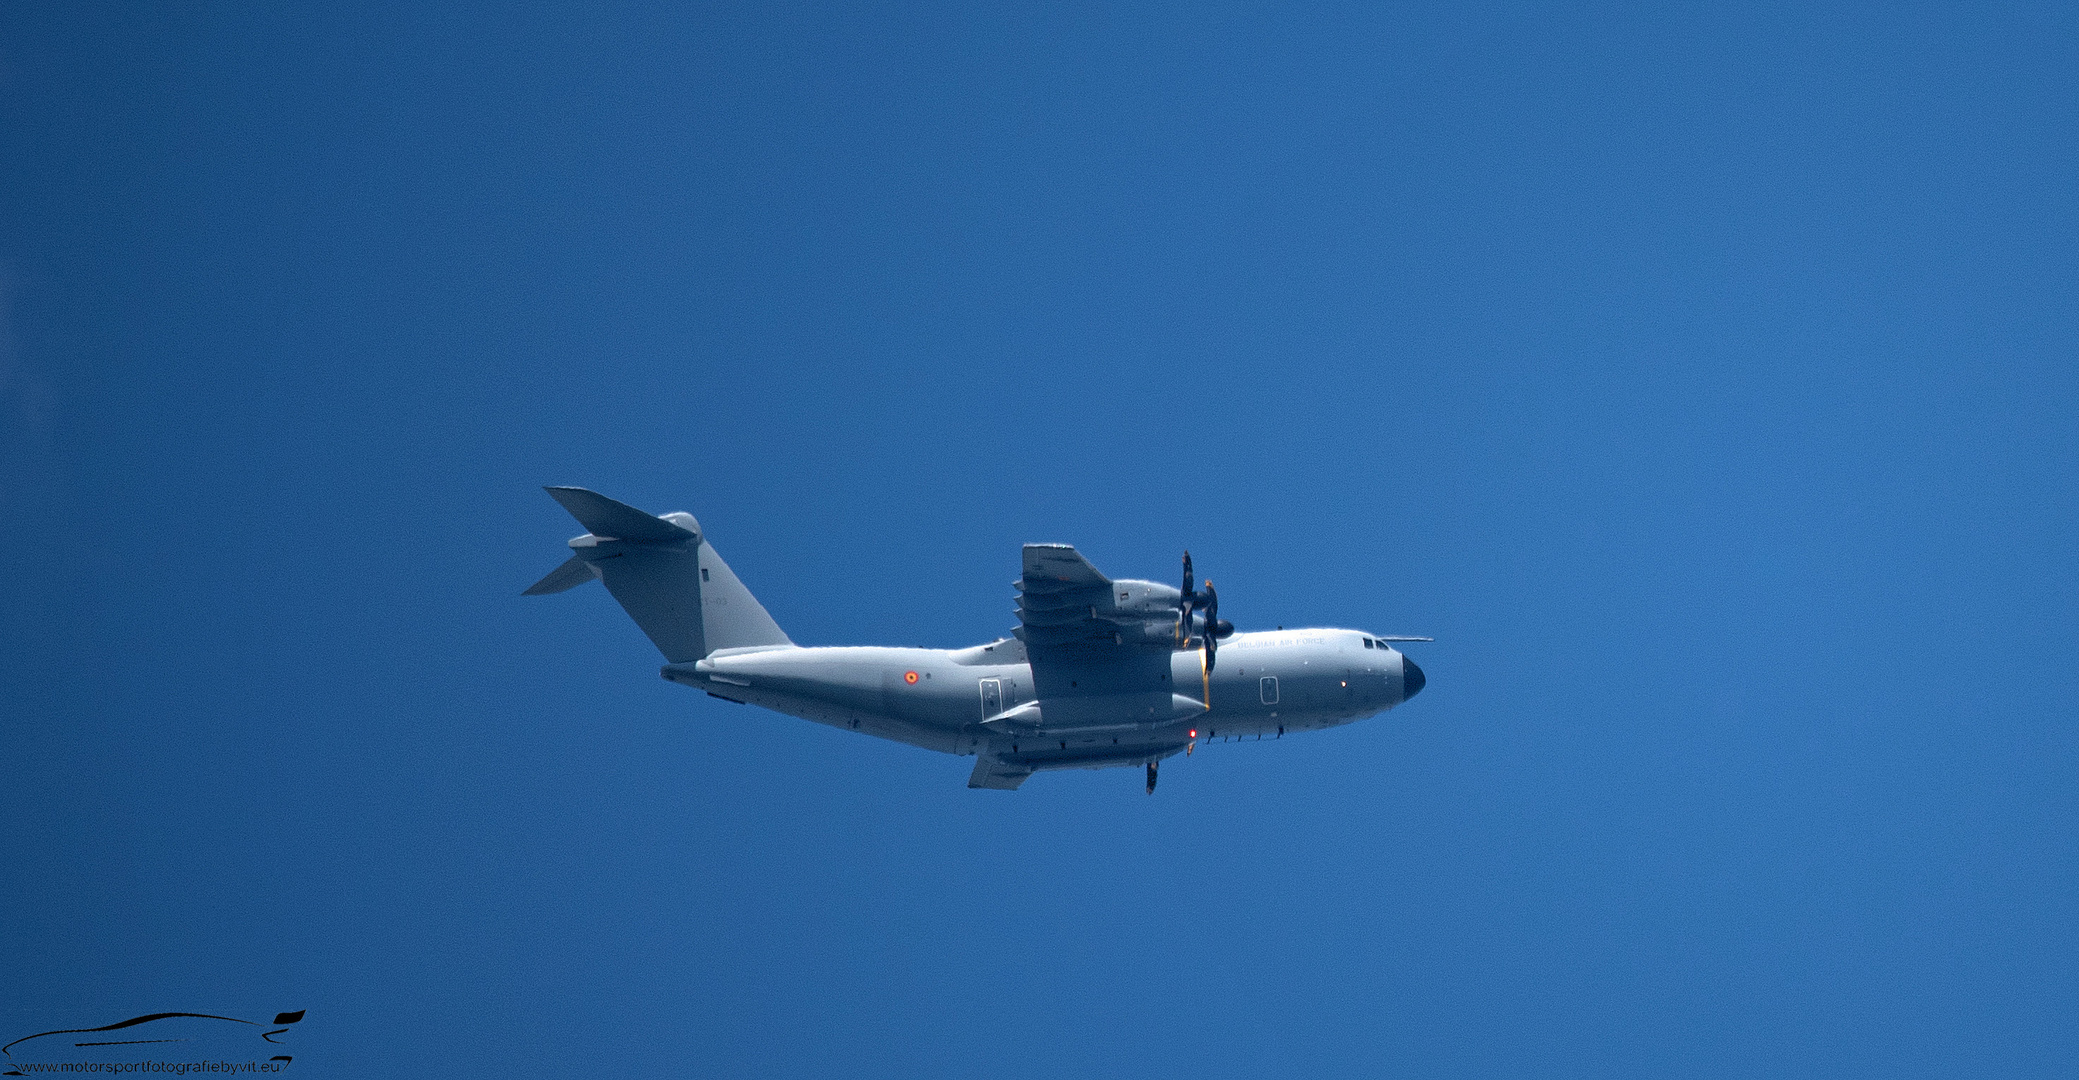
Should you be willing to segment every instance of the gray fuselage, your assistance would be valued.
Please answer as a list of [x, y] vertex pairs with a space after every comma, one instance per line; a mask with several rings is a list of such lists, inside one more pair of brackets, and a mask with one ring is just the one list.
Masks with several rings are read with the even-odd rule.
[[1033, 674], [1021, 642], [1009, 639], [959, 650], [877, 647], [768, 647], [719, 651], [695, 663], [667, 665], [663, 677], [730, 700], [947, 753], [969, 755], [994, 747], [1034, 768], [1099, 767], [1167, 757], [1197, 740], [1279, 737], [1292, 732], [1342, 725], [1391, 708], [1421, 689], [1423, 676], [1400, 652], [1364, 632], [1340, 629], [1307, 629], [1235, 634], [1220, 644], [1214, 671], [1203, 680], [1199, 650], [1171, 654], [1168, 702], [1142, 694], [1060, 720], [1040, 715], [1033, 703]]

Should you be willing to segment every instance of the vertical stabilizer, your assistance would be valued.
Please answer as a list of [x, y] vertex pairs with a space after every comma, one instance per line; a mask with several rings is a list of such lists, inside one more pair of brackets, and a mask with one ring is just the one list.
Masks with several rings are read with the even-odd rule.
[[696, 520], [685, 512], [656, 516], [582, 488], [552, 487], [545, 489], [590, 532], [569, 542], [574, 557], [527, 591], [528, 596], [563, 591], [597, 576], [670, 663], [694, 662], [719, 649], [793, 644], [705, 539]]

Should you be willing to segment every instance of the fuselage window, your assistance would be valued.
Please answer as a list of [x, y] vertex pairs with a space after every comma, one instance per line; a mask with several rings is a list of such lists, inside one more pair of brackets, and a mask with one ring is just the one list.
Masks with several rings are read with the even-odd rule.
[[1279, 702], [1278, 679], [1272, 675], [1260, 678], [1260, 701], [1266, 705], [1275, 705]]

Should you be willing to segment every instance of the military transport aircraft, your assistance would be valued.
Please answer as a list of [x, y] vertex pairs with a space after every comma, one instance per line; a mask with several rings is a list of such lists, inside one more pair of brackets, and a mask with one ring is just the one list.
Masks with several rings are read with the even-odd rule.
[[662, 677], [722, 698], [951, 754], [978, 757], [968, 786], [1014, 790], [1035, 771], [1145, 765], [1148, 792], [1155, 791], [1158, 763], [1205, 740], [1259, 739], [1345, 724], [1397, 706], [1426, 684], [1422, 670], [1389, 643], [1432, 640], [1333, 628], [1239, 633], [1219, 615], [1213, 583], [1195, 589], [1190, 555], [1184, 554], [1181, 589], [1146, 580], [1109, 580], [1068, 544], [1025, 544], [1013, 637], [962, 649], [795, 646], [723, 561], [689, 513], [655, 516], [583, 488], [550, 486], [546, 490], [589, 532], [568, 542], [575, 554], [523, 594], [554, 594], [598, 578], [666, 657]]

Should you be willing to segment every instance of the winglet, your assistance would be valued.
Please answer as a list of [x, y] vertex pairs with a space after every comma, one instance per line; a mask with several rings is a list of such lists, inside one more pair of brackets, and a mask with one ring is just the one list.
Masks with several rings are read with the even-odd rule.
[[698, 539], [698, 533], [582, 487], [550, 486], [543, 489], [594, 536], [642, 542], [671, 542]]

